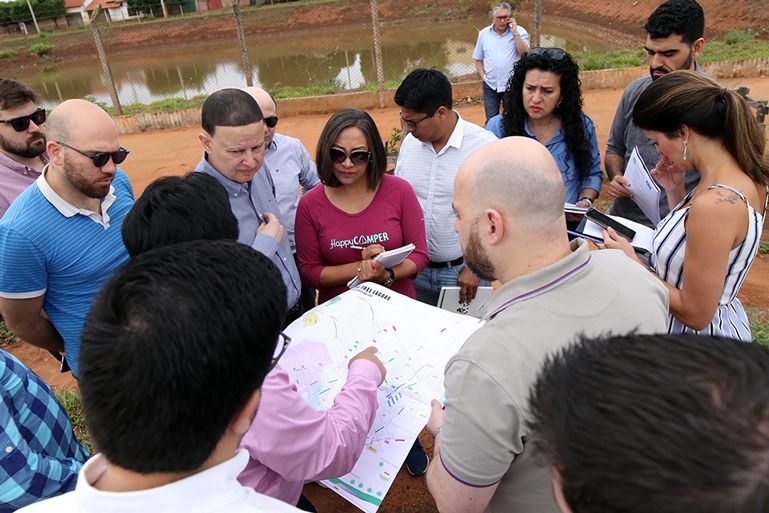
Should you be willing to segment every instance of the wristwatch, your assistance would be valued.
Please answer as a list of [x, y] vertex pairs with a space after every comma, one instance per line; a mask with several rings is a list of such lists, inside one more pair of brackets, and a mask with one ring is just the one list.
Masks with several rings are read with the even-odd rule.
[[593, 200], [589, 197], [586, 196], [584, 197], [579, 198], [577, 202], [582, 202], [580, 201], [587, 200], [589, 203], [591, 207], [593, 204]]
[[382, 284], [384, 286], [389, 288], [395, 280], [395, 275], [394, 271], [390, 268], [386, 268], [390, 275], [389, 279]]

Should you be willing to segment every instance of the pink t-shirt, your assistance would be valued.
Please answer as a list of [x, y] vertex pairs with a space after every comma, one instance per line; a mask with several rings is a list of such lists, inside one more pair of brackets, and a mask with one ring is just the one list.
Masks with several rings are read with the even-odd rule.
[[[401, 178], [385, 174], [373, 199], [367, 208], [356, 214], [349, 214], [334, 206], [327, 197], [324, 187], [316, 187], [306, 193], [299, 202], [295, 227], [296, 246], [301, 278], [305, 286], [319, 288], [320, 274], [325, 266], [347, 264], [361, 259], [361, 251], [348, 247], [352, 245], [365, 247], [371, 244], [380, 244], [388, 251], [414, 242], [416, 249], [407, 257], [417, 265], [417, 274], [425, 268], [428, 261], [423, 212], [410, 184]], [[415, 299], [413, 283], [415, 275], [409, 278], [395, 280], [391, 289]], [[348, 290], [345, 284], [319, 290], [319, 304], [324, 302]]]

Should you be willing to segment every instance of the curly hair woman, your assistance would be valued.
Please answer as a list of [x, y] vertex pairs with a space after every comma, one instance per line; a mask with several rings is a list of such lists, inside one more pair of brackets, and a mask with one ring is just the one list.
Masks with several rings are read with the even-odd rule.
[[516, 64], [509, 80], [503, 100], [504, 113], [489, 120], [485, 128], [500, 137], [511, 136], [526, 136], [534, 139], [546, 146], [557, 162], [566, 186], [566, 201], [590, 207], [600, 192], [602, 177], [597, 139], [593, 121], [582, 112], [583, 103], [578, 65], [564, 49], [535, 47], [530, 49]]

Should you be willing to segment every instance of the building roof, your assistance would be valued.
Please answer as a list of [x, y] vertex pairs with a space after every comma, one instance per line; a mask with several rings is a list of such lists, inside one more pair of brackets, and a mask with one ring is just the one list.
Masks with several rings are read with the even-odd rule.
[[94, 0], [86, 7], [86, 11], [90, 12], [94, 10], [97, 4], [100, 4], [102, 7], [102, 9], [113, 9], [118, 8], [122, 5], [123, 1], [121, 0]]

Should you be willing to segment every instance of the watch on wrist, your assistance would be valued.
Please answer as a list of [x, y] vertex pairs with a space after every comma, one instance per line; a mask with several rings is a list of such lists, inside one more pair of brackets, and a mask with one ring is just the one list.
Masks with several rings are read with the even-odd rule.
[[388, 280], [385, 281], [382, 285], [389, 288], [395, 280], [395, 275], [394, 271], [390, 268], [386, 268], [386, 269], [389, 273], [390, 276]]
[[589, 197], [586, 196], [584, 197], [579, 198], [577, 202], [582, 202], [580, 201], [587, 200], [589, 203], [591, 207], [593, 204], [593, 200]]

